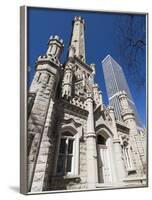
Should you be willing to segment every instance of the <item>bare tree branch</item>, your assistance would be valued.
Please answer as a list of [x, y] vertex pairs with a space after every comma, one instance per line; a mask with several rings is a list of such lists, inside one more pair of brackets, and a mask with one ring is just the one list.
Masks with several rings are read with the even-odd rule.
[[142, 62], [145, 57], [146, 47], [146, 25], [145, 16], [131, 15], [125, 15], [121, 16], [120, 16], [116, 26], [118, 42], [118, 49], [126, 63], [127, 70], [131, 71], [130, 72], [130, 77], [134, 83], [138, 83], [136, 85], [139, 89], [145, 86], [145, 78], [143, 75], [143, 70], [141, 70], [141, 66]]

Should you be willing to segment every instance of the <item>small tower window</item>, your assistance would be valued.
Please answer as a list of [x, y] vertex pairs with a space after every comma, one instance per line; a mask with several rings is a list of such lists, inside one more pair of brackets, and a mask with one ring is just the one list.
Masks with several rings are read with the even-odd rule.
[[97, 144], [106, 145], [106, 140], [103, 136], [99, 135], [97, 137]]

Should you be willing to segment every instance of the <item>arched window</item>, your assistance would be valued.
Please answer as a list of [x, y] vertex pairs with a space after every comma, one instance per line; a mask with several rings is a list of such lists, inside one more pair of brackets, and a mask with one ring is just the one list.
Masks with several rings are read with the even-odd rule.
[[73, 135], [69, 132], [64, 132], [61, 137], [59, 150], [57, 166], [57, 174], [60, 175], [67, 175], [72, 174], [73, 170], [74, 162], [74, 147], [75, 139]]

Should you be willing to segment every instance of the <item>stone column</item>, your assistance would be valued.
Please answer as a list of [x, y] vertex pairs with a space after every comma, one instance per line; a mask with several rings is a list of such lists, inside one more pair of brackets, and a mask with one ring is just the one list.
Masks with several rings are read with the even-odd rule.
[[92, 94], [88, 94], [87, 97], [87, 107], [89, 114], [88, 112], [87, 127], [87, 161], [87, 175], [88, 189], [91, 189], [96, 188], [97, 178], [97, 157], [96, 140], [96, 136], [94, 128], [94, 121], [93, 104], [93, 99]]
[[122, 159], [122, 153], [121, 148], [120, 141], [117, 130], [115, 118], [114, 112], [114, 108], [111, 106], [108, 107], [110, 116], [112, 120], [112, 128], [114, 136], [113, 141], [114, 152], [115, 162], [115, 168], [117, 173], [116, 174], [115, 181], [119, 182], [120, 181], [121, 181], [126, 177], [127, 173], [125, 167], [124, 161]]

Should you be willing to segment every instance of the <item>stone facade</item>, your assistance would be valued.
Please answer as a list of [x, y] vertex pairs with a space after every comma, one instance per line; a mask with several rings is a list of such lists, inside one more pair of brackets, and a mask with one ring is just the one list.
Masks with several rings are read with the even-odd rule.
[[29, 192], [37, 192], [55, 190], [67, 190], [124, 187], [129, 186], [141, 186], [146, 184], [146, 153], [145, 142], [146, 137], [142, 128], [140, 132], [138, 131], [133, 111], [129, 107], [125, 91], [121, 91], [118, 95], [122, 113], [123, 122], [120, 122], [115, 119], [115, 112], [113, 107], [104, 105], [101, 92], [98, 86], [94, 81], [95, 73], [95, 64], [86, 64], [85, 50], [84, 21], [81, 17], [75, 17], [73, 21], [73, 30], [67, 59], [64, 64], [60, 64], [60, 56], [64, 47], [63, 40], [56, 36], [51, 36], [49, 40], [48, 47], [45, 55], [38, 58], [36, 64], [36, 72], [29, 90], [28, 101], [28, 186]]

